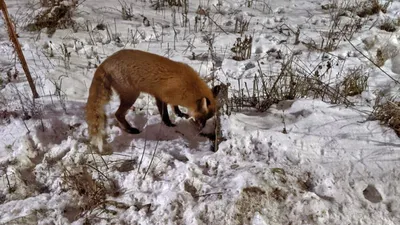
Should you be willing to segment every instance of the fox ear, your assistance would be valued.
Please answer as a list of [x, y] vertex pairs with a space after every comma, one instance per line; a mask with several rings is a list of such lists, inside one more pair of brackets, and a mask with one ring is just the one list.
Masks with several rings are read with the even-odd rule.
[[216, 97], [219, 93], [221, 89], [221, 85], [217, 85], [213, 87], [212, 90], [213, 96]]
[[202, 98], [198, 100], [197, 101], [197, 105], [199, 110], [204, 112], [205, 110], [205, 112], [208, 111], [208, 107], [211, 103], [209, 99], [205, 97]]

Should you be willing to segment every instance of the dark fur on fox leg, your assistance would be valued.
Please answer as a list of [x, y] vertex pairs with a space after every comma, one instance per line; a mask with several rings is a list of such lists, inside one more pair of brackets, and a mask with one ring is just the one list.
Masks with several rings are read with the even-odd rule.
[[168, 111], [167, 108], [167, 104], [159, 99], [157, 97], [156, 100], [156, 104], [158, 108], [160, 114], [162, 118], [162, 120], [166, 126], [171, 127], [175, 127], [176, 125], [172, 123], [169, 117]]
[[136, 128], [131, 127], [127, 129], [126, 128], [126, 132], [130, 133], [131, 134], [138, 134], [141, 132]]

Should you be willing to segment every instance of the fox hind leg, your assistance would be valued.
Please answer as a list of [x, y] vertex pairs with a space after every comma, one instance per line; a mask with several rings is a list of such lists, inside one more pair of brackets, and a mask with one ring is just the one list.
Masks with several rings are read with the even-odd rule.
[[172, 123], [169, 117], [167, 106], [169, 106], [166, 103], [157, 98], [156, 99], [156, 103], [161, 116], [162, 120], [164, 123], [166, 125], [170, 127], [175, 127], [176, 125]]
[[127, 122], [125, 117], [127, 112], [135, 102], [139, 94], [136, 94], [132, 96], [131, 94], [129, 97], [129, 99], [125, 97], [120, 96], [120, 105], [118, 109], [115, 114], [115, 116], [117, 119], [119, 123], [125, 131], [131, 134], [139, 134], [140, 132], [138, 129], [133, 127]]
[[175, 113], [178, 117], [182, 117], [188, 119], [189, 117], [189, 115], [185, 113], [182, 112], [177, 105], [174, 105], [173, 108]]

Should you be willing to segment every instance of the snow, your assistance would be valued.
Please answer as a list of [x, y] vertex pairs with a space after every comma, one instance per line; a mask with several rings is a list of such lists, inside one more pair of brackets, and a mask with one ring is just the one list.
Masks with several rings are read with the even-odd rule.
[[[304, 44], [294, 44], [295, 36], [287, 29], [300, 30], [300, 42], [316, 41], [317, 47], [321, 42], [321, 33], [328, 32], [332, 21], [328, 10], [322, 10], [321, 6], [331, 2], [306, 0], [290, 1], [253, 1], [253, 7], [246, 7], [247, 1], [241, 0], [200, 2], [202, 7], [210, 6], [210, 16], [215, 22], [206, 21], [203, 31], [194, 32], [194, 20], [199, 2], [188, 2], [190, 27], [182, 27], [182, 13], [177, 12], [174, 28], [171, 9], [153, 10], [148, 1], [125, 1], [131, 4], [134, 16], [131, 21], [121, 19], [119, 0], [87, 0], [78, 6], [74, 18], [83, 27], [76, 32], [71, 29], [58, 29], [51, 38], [44, 32], [28, 32], [22, 29], [34, 7], [26, 1], [10, 0], [6, 2], [10, 14], [17, 22], [19, 39], [39, 93], [42, 97], [34, 102], [30, 99], [31, 92], [20, 64], [13, 65], [14, 53], [5, 29], [0, 29], [0, 77], [5, 80], [7, 70], [19, 71], [18, 79], [0, 86], [0, 110], [34, 112], [31, 119], [23, 120], [21, 114], [0, 122], [0, 224], [85, 224], [87, 219], [92, 224], [294, 224], [400, 224], [400, 139], [393, 130], [369, 118], [378, 91], [397, 98], [399, 87], [388, 75], [399, 81], [400, 75], [399, 30], [392, 33], [380, 30], [375, 24], [383, 18], [399, 18], [400, 1], [393, 1], [385, 14], [372, 15], [350, 41], [341, 40], [337, 49], [326, 54], [309, 48]], [[84, 109], [88, 94], [88, 89], [97, 64], [119, 49], [134, 48], [155, 53], [190, 64], [204, 79], [212, 73], [213, 65], [207, 58], [209, 48], [205, 35], [214, 38], [213, 48], [221, 66], [215, 72], [221, 82], [230, 82], [232, 87], [230, 95], [246, 82], [251, 84], [260, 67], [266, 75], [279, 73], [282, 59], [276, 59], [278, 49], [284, 55], [299, 52], [295, 61], [296, 69], [312, 71], [320, 65], [325, 72], [328, 62], [333, 65], [328, 74], [321, 78], [324, 82], [333, 83], [343, 79], [341, 71], [362, 66], [368, 75], [367, 88], [362, 94], [351, 98], [355, 105], [332, 104], [308, 97], [280, 102], [271, 106], [266, 112], [241, 111], [221, 116], [222, 134], [227, 140], [221, 143], [217, 152], [210, 151], [211, 142], [201, 137], [189, 121], [169, 114], [177, 126], [172, 128], [163, 125], [153, 98], [143, 93], [126, 118], [143, 133], [133, 135], [123, 132], [112, 115], [118, 107], [119, 99], [115, 95], [106, 108], [108, 115], [107, 140], [114, 154], [101, 156], [92, 152], [88, 140]], [[86, 168], [93, 180], [104, 183], [108, 192], [105, 200], [92, 210], [80, 211], [93, 196], [85, 199], [73, 185], [84, 180], [77, 172]], [[230, 49], [241, 34], [234, 34], [235, 18], [246, 20], [251, 18], [249, 28], [244, 34], [253, 36], [252, 58], [242, 61], [234, 61]], [[363, 56], [375, 57], [377, 49], [383, 49], [389, 56], [380, 70]], [[72, 185], [65, 180], [67, 170], [79, 178]], [[99, 22], [109, 27], [110, 36], [106, 30], [93, 29]], [[63, 51], [63, 43], [71, 53], [68, 61]], [[150, 21], [150, 26], [143, 25], [143, 15]], [[340, 0], [338, 5], [354, 2]], [[344, 17], [343, 23], [354, 18]], [[0, 19], [0, 27], [4, 28], [4, 22]], [[112, 180], [115, 186], [107, 187]], [[85, 30], [88, 23], [91, 31]], [[196, 58], [192, 61], [192, 51]]]

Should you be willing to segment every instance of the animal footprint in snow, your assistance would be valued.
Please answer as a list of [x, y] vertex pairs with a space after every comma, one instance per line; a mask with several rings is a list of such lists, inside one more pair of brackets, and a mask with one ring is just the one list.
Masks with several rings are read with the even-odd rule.
[[374, 185], [369, 185], [363, 190], [363, 194], [366, 199], [373, 203], [377, 203], [382, 201], [382, 197], [381, 195]]

